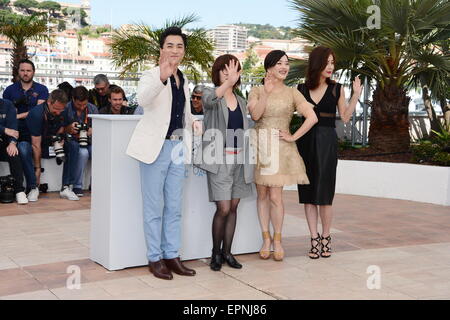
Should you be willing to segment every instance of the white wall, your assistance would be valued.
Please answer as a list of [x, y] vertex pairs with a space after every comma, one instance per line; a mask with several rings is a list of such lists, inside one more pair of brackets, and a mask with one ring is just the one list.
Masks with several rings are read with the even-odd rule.
[[386, 163], [362, 161], [352, 161], [340, 160], [338, 165], [336, 193], [349, 194], [374, 197], [406, 200], [450, 206], [450, 168], [446, 167], [428, 166], [408, 164]]

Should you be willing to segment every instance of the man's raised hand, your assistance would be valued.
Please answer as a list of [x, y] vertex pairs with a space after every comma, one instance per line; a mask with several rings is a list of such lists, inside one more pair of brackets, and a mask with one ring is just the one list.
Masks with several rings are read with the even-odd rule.
[[168, 77], [169, 79], [172, 74], [174, 74], [175, 64], [171, 63], [170, 61], [167, 53], [165, 53], [161, 52], [160, 59], [159, 58], [160, 76], [160, 80], [163, 82], [167, 81]]

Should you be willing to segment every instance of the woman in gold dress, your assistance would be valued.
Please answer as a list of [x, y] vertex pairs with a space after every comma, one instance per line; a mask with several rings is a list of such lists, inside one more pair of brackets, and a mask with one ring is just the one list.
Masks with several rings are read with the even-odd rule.
[[[282, 231], [284, 216], [284, 207], [282, 197], [283, 186], [309, 183], [304, 163], [298, 152], [295, 142], [309, 131], [318, 120], [312, 106], [297, 89], [285, 86], [284, 82], [289, 72], [289, 60], [285, 52], [280, 50], [274, 50], [267, 55], [264, 64], [266, 75], [263, 86], [253, 88], [249, 94], [248, 108], [252, 117], [256, 124], [253, 138], [257, 153], [255, 176], [258, 197], [257, 201], [258, 213], [263, 235], [264, 243], [259, 256], [265, 260], [270, 258], [272, 244], [274, 253], [274, 260], [282, 261], [284, 257], [284, 250], [282, 246]], [[295, 111], [304, 116], [306, 120], [296, 133], [292, 136], [289, 131], [289, 126]], [[272, 223], [274, 234], [273, 240], [270, 233], [270, 223]]]

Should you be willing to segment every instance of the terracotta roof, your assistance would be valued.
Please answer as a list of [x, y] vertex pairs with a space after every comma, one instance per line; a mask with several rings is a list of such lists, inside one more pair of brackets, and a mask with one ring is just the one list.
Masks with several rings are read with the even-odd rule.
[[8, 43], [0, 43], [0, 48], [5, 49], [13, 49], [12, 45]]
[[104, 53], [91, 52], [90, 54], [95, 57], [111, 57], [112, 55], [111, 53], [103, 52]]
[[65, 59], [72, 60], [74, 59], [78, 61], [92, 61], [94, 60], [90, 57], [86, 56], [75, 56], [67, 54], [61, 54], [63, 55], [58, 55], [57, 54], [56, 59]]

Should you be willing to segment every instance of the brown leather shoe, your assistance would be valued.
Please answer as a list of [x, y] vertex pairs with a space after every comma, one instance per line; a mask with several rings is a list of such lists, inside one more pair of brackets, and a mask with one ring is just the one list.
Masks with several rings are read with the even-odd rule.
[[164, 261], [168, 269], [173, 272], [179, 275], [186, 276], [195, 276], [196, 274], [195, 270], [189, 269], [184, 266], [181, 262], [180, 258], [175, 258], [177, 259], [164, 259]]
[[163, 259], [159, 261], [155, 262], [149, 262], [149, 269], [152, 274], [156, 277], [165, 280], [172, 280], [173, 276], [171, 272], [167, 267]]

